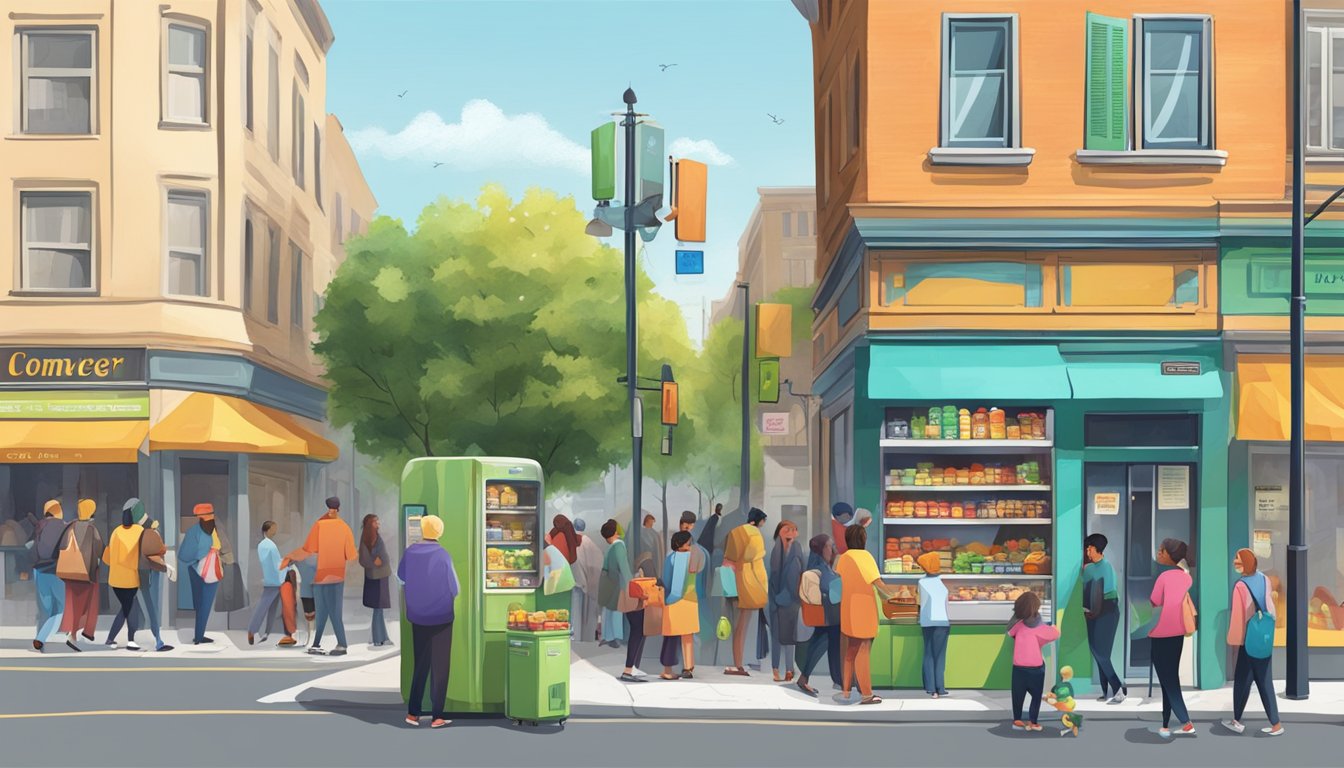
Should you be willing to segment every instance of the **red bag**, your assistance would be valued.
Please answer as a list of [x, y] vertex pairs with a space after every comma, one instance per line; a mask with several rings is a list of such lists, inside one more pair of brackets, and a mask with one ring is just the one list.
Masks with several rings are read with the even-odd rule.
[[634, 578], [629, 582], [628, 591], [630, 597], [639, 600], [647, 600], [651, 595], [652, 589], [656, 586], [657, 578]]

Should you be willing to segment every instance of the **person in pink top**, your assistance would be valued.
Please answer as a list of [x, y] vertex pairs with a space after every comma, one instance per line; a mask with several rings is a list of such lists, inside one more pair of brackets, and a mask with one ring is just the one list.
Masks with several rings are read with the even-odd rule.
[[[1058, 629], [1043, 622], [1040, 616], [1041, 600], [1034, 592], [1024, 592], [1014, 602], [1014, 617], [1006, 633], [1014, 640], [1012, 680], [1013, 730], [1038, 732], [1043, 730], [1038, 721], [1042, 701], [1045, 678], [1045, 670], [1042, 648], [1061, 637]], [[1023, 705], [1028, 692], [1032, 697], [1028, 721], [1023, 721]]]
[[1258, 559], [1251, 549], [1239, 549], [1234, 558], [1234, 570], [1240, 577], [1235, 584], [1231, 601], [1227, 644], [1237, 651], [1234, 675], [1233, 700], [1233, 719], [1221, 721], [1225, 728], [1239, 734], [1246, 730], [1242, 720], [1253, 682], [1257, 689], [1270, 725], [1260, 730], [1268, 736], [1278, 736], [1284, 733], [1276, 703], [1271, 666], [1272, 656], [1257, 658], [1247, 652], [1247, 623], [1261, 611], [1268, 615], [1271, 626], [1276, 616], [1269, 578], [1258, 570]]
[[[1188, 545], [1179, 539], [1167, 538], [1161, 543], [1157, 556], [1157, 563], [1164, 568], [1157, 578], [1149, 599], [1157, 612], [1157, 619], [1147, 634], [1150, 640], [1152, 664], [1159, 681], [1163, 696], [1162, 725], [1156, 732], [1163, 738], [1169, 738], [1173, 735], [1192, 735], [1197, 731], [1190, 719], [1182, 694], [1179, 673], [1185, 638], [1184, 604], [1188, 597], [1192, 584], [1191, 576], [1177, 564], [1189, 561]], [[1169, 727], [1173, 712], [1182, 725], [1174, 731]]]

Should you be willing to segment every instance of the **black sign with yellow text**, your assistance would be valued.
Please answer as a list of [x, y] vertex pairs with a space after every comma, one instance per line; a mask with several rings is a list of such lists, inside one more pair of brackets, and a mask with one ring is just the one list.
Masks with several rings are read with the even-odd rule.
[[133, 348], [38, 348], [0, 347], [0, 385], [62, 384], [67, 383], [90, 384], [112, 384], [144, 382], [146, 378], [146, 350]]

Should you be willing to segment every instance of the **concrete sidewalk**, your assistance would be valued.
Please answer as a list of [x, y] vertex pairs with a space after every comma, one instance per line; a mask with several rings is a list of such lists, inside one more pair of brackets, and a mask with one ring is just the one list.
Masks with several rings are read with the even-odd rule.
[[[745, 678], [725, 676], [721, 667], [697, 667], [695, 680], [662, 681], [653, 676], [648, 683], [622, 683], [615, 677], [623, 660], [619, 651], [593, 648], [590, 643], [582, 649], [584, 658], [574, 655], [571, 670], [571, 708], [573, 717], [800, 720], [848, 722], [863, 721], [967, 722], [1008, 720], [1012, 705], [1007, 691], [957, 691], [936, 701], [920, 692], [878, 691], [884, 702], [866, 707], [833, 701], [830, 680], [823, 675], [815, 679], [823, 691], [819, 700], [808, 697], [793, 685], [772, 683], [769, 672]], [[348, 669], [260, 699], [261, 703], [332, 700], [400, 707], [399, 658], [391, 658]], [[1285, 722], [1344, 722], [1344, 682], [1316, 681], [1307, 701], [1289, 701], [1280, 696], [1279, 705]], [[1160, 718], [1161, 700], [1155, 689], [1155, 699], [1145, 699], [1146, 686], [1131, 688], [1131, 695], [1122, 705], [1107, 705], [1090, 698], [1080, 701], [1078, 711], [1090, 719], [1154, 721]], [[1192, 717], [1202, 722], [1230, 716], [1231, 687], [1208, 691], [1187, 690], [1184, 695]], [[1251, 724], [1264, 719], [1254, 693], [1246, 717]], [[1049, 724], [1058, 720], [1058, 714], [1044, 706], [1041, 720]]]

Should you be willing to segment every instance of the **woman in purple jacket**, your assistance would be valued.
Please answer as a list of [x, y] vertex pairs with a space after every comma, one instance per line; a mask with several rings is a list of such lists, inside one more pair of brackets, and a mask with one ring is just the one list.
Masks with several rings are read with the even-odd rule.
[[423, 516], [420, 523], [423, 540], [407, 548], [399, 564], [398, 577], [402, 582], [407, 618], [412, 624], [414, 662], [406, 723], [417, 728], [422, 715], [426, 681], [430, 682], [432, 718], [431, 728], [440, 728], [450, 724], [444, 713], [450, 670], [455, 600], [459, 592], [459, 584], [451, 556], [438, 542], [444, 530], [443, 522], [437, 516]]

